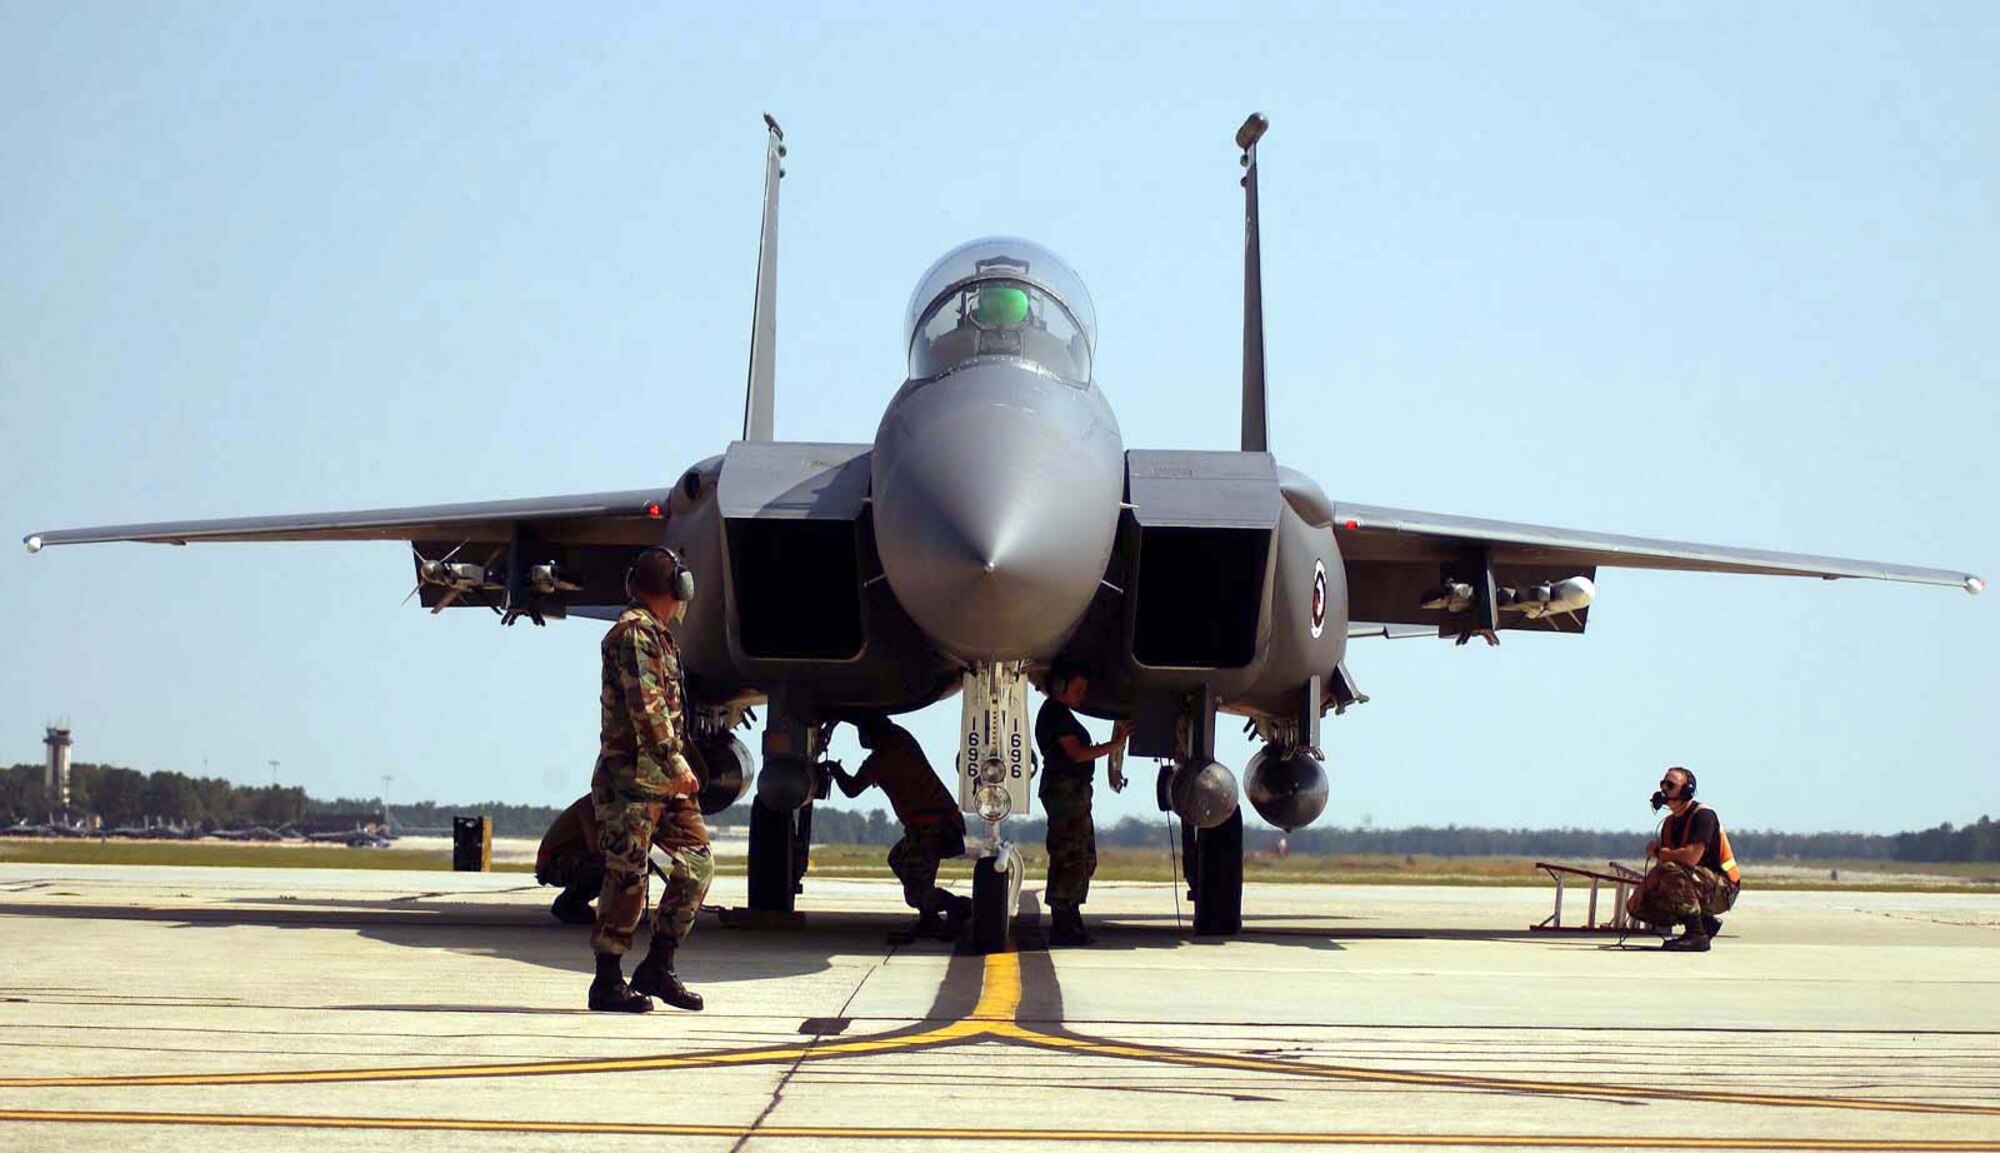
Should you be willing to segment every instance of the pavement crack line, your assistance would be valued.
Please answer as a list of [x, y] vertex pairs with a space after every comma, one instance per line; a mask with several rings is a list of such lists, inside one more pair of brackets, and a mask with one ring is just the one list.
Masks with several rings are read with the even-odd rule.
[[[766, 1122], [782, 1101], [785, 1090], [818, 1043], [824, 1039], [824, 1035], [816, 1035], [807, 1041], [799, 1056], [781, 1076], [772, 1091], [771, 1098], [731, 1147], [730, 1153], [740, 1153], [744, 1146]], [[893, 944], [888, 955], [883, 961], [871, 964], [854, 986], [843, 1003], [837, 1016], [844, 1019], [864, 986], [875, 973], [896, 952]]]
[[[994, 953], [983, 958], [979, 998], [968, 1014], [939, 1023], [924, 1022], [878, 1035], [836, 1040], [816, 1036], [802, 1043], [611, 1059], [516, 1062], [468, 1065], [224, 1073], [0, 1078], [0, 1089], [169, 1086], [280, 1085], [607, 1073], [790, 1064], [786, 1079], [802, 1064], [988, 1042], [1159, 1065], [1277, 1075], [1315, 1080], [1580, 1099], [1685, 1102], [1798, 1109], [1822, 1109], [1912, 1114], [2000, 1117], [2000, 1105], [1917, 1100], [1663, 1088], [1314, 1063], [1111, 1040], [1070, 1032], [1057, 1022], [1022, 1023], [1023, 975], [1020, 953]], [[843, 1008], [851, 1005], [860, 988], [858, 983]]]

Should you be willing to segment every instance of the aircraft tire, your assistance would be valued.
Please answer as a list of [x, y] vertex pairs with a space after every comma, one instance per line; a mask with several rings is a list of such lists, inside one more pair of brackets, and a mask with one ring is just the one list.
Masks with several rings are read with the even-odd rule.
[[751, 806], [748, 854], [748, 907], [762, 912], [789, 913], [794, 912], [798, 878], [795, 813], [767, 806], [761, 799], [753, 799]]
[[1008, 947], [1012, 922], [1010, 894], [1010, 874], [996, 868], [997, 858], [989, 854], [979, 858], [974, 864], [972, 901], [973, 909], [968, 928], [967, 942], [971, 952], [982, 954], [1006, 951]]
[[1192, 880], [1195, 897], [1194, 932], [1198, 935], [1233, 936], [1240, 932], [1243, 884], [1244, 828], [1240, 806], [1228, 819], [1211, 829], [1198, 830]]

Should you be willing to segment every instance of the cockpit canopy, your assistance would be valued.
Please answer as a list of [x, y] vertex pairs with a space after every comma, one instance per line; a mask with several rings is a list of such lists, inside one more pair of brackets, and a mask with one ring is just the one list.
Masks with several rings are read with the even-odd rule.
[[1019, 238], [997, 237], [971, 241], [945, 254], [929, 268], [912, 295], [906, 326], [910, 379], [934, 379], [978, 357], [1023, 358], [1076, 385], [1090, 382], [1096, 332], [1094, 306], [1080, 279], [1059, 257], [1040, 245]]

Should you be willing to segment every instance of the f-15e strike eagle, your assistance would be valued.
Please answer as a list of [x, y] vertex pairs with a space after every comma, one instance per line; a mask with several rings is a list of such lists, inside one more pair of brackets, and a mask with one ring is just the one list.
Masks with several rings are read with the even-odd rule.
[[[1035, 765], [1026, 730], [1027, 684], [1062, 658], [1093, 669], [1086, 712], [1132, 719], [1131, 753], [1163, 760], [1160, 797], [1195, 828], [1196, 931], [1230, 933], [1240, 926], [1242, 831], [1235, 776], [1212, 758], [1218, 712], [1244, 717], [1263, 743], [1243, 773], [1250, 802], [1268, 822], [1289, 830], [1313, 822], [1327, 803], [1320, 720], [1362, 699], [1344, 661], [1349, 637], [1420, 630], [1465, 641], [1510, 630], [1582, 633], [1600, 566], [1867, 579], [1983, 588], [1979, 577], [1952, 571], [1574, 531], [1335, 501], [1268, 451], [1258, 218], [1257, 147], [1268, 121], [1254, 114], [1237, 133], [1246, 209], [1241, 451], [1128, 450], [1092, 370], [1098, 334], [1093, 303], [1078, 275], [1044, 247], [1014, 238], [979, 239], [946, 253], [919, 280], [904, 325], [908, 372], [869, 445], [777, 441], [773, 434], [777, 223], [784, 134], [768, 116], [763, 215], [742, 438], [655, 489], [315, 515], [160, 523], [44, 532], [25, 539], [31, 553], [50, 545], [114, 541], [400, 540], [412, 543], [420, 603], [433, 610], [485, 606], [503, 619], [616, 615], [627, 565], [642, 547], [664, 543], [688, 558], [701, 587], [679, 629], [704, 808], [713, 813], [740, 799], [756, 776], [749, 842], [749, 905], [789, 912], [798, 890], [829, 723], [861, 708], [905, 712], [962, 692], [963, 722], [955, 770], [964, 807], [988, 823], [974, 882], [973, 945], [1004, 945], [1023, 869], [1000, 835], [1004, 818], [1027, 811]], [[735, 732], [753, 706], [765, 707], [761, 775]]]

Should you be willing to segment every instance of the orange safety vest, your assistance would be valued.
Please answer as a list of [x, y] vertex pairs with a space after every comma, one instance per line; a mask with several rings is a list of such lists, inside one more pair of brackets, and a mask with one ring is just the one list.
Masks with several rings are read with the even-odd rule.
[[1722, 858], [1721, 870], [1733, 884], [1740, 885], [1741, 873], [1737, 866], [1726, 831], [1721, 829], [1718, 821], [1718, 831], [1720, 843], [1719, 851]]
[[[1726, 832], [1721, 826], [1718, 817], [1719, 854], [1721, 858], [1719, 871], [1725, 875], [1731, 883], [1740, 886], [1741, 874], [1734, 857], [1733, 850]], [[1693, 814], [1701, 807], [1696, 801], [1682, 816], [1683, 820], [1676, 832], [1684, 832], [1691, 826]], [[1673, 826], [1675, 818], [1669, 817], [1666, 826]], [[1661, 832], [1663, 842], [1665, 835], [1665, 826]], [[1681, 848], [1685, 845], [1672, 845], [1671, 848]]]

